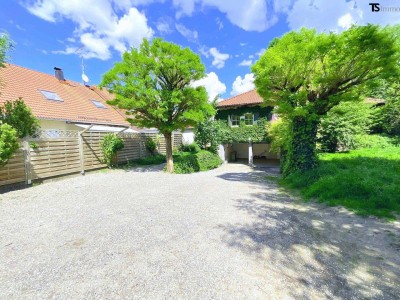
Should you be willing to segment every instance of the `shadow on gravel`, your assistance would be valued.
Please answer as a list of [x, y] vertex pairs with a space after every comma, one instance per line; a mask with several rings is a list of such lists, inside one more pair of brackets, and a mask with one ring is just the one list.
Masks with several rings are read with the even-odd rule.
[[238, 223], [221, 225], [224, 243], [258, 259], [265, 268], [266, 276], [270, 276], [285, 283], [288, 294], [297, 299], [310, 299], [318, 295], [328, 299], [336, 298], [345, 299], [397, 299], [400, 294], [400, 230], [392, 223], [385, 223], [374, 218], [362, 218], [340, 208], [330, 208], [322, 205], [311, 203], [298, 204], [286, 194], [280, 193], [275, 183], [265, 180], [266, 173], [259, 170], [247, 173], [227, 173], [217, 176], [221, 179], [252, 184], [257, 191], [248, 199], [235, 199], [234, 204], [237, 209], [254, 217], [254, 223]]

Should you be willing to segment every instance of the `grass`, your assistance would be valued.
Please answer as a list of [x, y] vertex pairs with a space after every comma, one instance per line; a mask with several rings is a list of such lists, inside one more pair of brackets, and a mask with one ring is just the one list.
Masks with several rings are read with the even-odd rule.
[[400, 148], [395, 146], [386, 148], [373, 148], [354, 150], [347, 153], [320, 154], [320, 164], [318, 168], [309, 171], [303, 174], [293, 174], [279, 181], [282, 186], [294, 189], [298, 189], [306, 200], [314, 199], [332, 206], [341, 205], [351, 210], [360, 215], [372, 215], [392, 219], [396, 218], [395, 214], [400, 214]]

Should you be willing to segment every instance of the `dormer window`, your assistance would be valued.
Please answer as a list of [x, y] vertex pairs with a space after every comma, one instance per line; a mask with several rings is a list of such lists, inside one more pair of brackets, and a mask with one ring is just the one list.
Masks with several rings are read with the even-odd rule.
[[107, 109], [107, 108], [102, 102], [95, 100], [91, 100], [94, 105], [98, 108]]
[[40, 92], [46, 99], [47, 100], [62, 102], [63, 102], [63, 100], [57, 93], [49, 91], [41, 90], [40, 91]]

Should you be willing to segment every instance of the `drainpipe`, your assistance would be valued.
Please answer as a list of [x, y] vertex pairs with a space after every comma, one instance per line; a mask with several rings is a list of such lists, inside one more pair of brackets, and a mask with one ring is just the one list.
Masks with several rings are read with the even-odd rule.
[[253, 151], [251, 138], [249, 138], [248, 151], [248, 162], [249, 166], [253, 166]]

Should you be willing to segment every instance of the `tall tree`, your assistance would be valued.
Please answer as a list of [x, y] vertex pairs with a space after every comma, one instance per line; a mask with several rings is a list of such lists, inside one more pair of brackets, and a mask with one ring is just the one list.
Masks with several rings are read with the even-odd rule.
[[124, 53], [122, 61], [115, 64], [113, 68], [104, 75], [101, 86], [106, 88], [115, 95], [115, 99], [110, 104], [130, 111], [128, 121], [137, 126], [151, 128], [155, 127], [163, 134], [166, 140], [167, 164], [167, 172], [173, 172], [172, 141], [172, 132], [189, 126], [193, 126], [214, 114], [214, 108], [208, 102], [207, 92], [204, 87], [193, 88], [190, 83], [205, 77], [205, 68], [201, 61], [199, 56], [187, 48], [182, 48], [175, 44], [167, 42], [158, 38], [149, 42], [145, 38], [138, 49], [133, 48], [128, 52]]
[[276, 105], [278, 113], [284, 118], [288, 120], [290, 125], [288, 149], [285, 150], [284, 175], [297, 171], [303, 171], [315, 167], [317, 163], [316, 150], [316, 135], [320, 117], [324, 115], [333, 107], [343, 101], [353, 100], [359, 97], [358, 89], [367, 82], [376, 78], [387, 78], [398, 74], [399, 51], [396, 41], [397, 36], [384, 29], [374, 25], [354, 26], [340, 34], [332, 33], [318, 33], [314, 30], [306, 29], [286, 34], [282, 37], [274, 40], [252, 69], [255, 75], [255, 83], [258, 93], [266, 100]]

